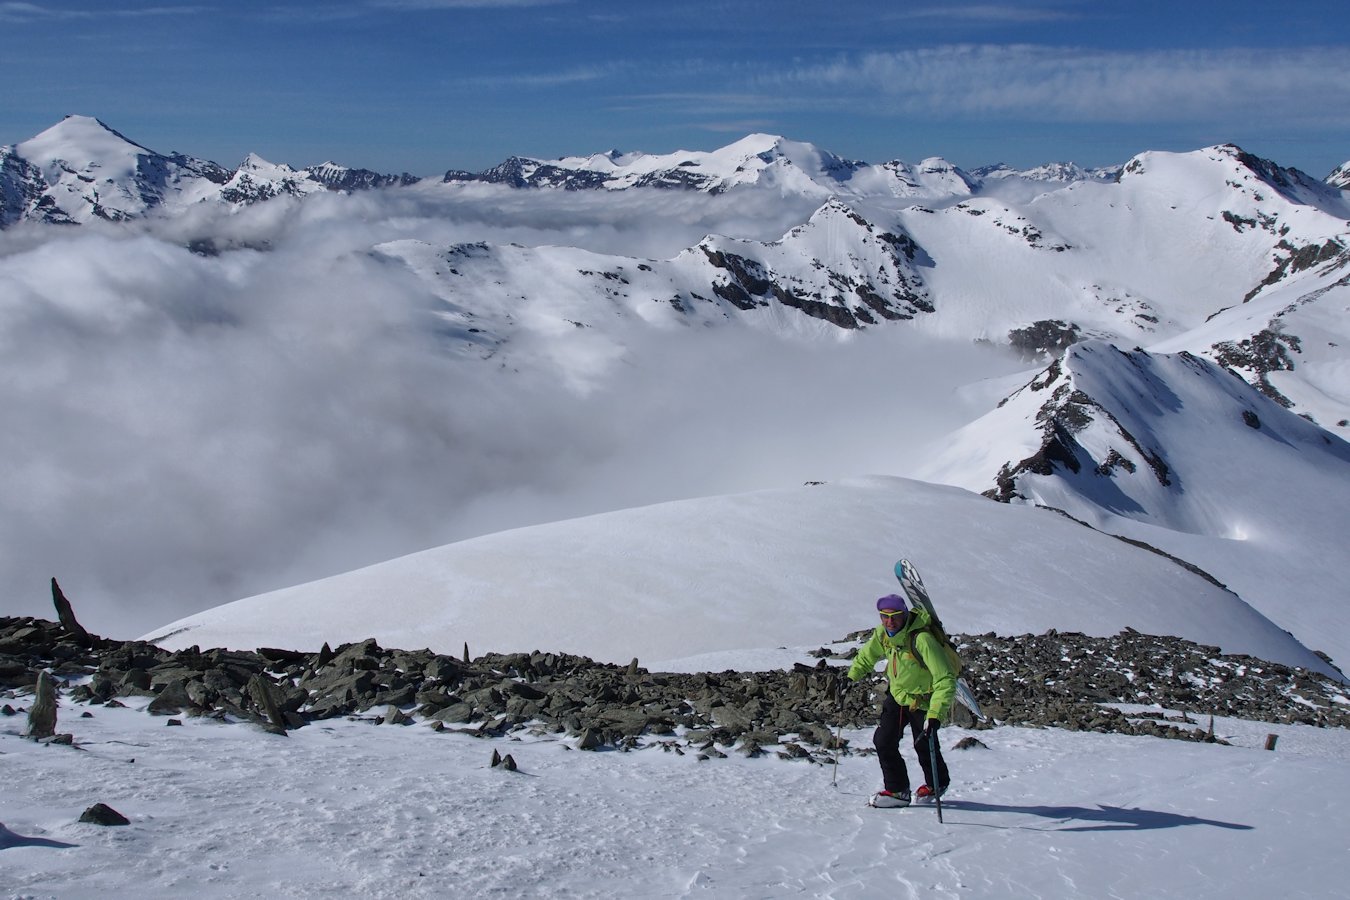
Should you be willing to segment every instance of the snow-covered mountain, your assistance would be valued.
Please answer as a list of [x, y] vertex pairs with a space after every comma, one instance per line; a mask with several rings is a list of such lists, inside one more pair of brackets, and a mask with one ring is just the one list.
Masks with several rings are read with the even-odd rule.
[[[857, 167], [804, 223], [773, 242], [713, 234], [671, 259], [587, 255], [568, 266], [559, 247], [505, 248], [481, 244], [432, 249], [455, 264], [419, 270], [440, 273], [431, 289], [476, 315], [483, 315], [483, 300], [500, 294], [530, 305], [542, 294], [522, 286], [548, 280], [550, 307], [563, 295], [577, 299], [566, 320], [588, 322], [595, 308], [620, 305], [652, 321], [698, 321], [725, 316], [729, 307], [758, 314], [743, 318], [771, 329], [800, 330], [812, 317], [843, 328], [865, 328], [906, 319], [928, 334], [1009, 344], [1036, 361], [1083, 337], [1101, 337], [1132, 346], [1193, 350], [1242, 373], [1271, 397], [1331, 429], [1350, 416], [1338, 361], [1348, 333], [1334, 310], [1350, 269], [1350, 206], [1339, 191], [1225, 145], [1190, 154], [1143, 154], [1125, 166], [1118, 181], [1078, 170], [1055, 182], [1042, 174], [1003, 176], [983, 194], [967, 175], [906, 194], [890, 186], [860, 192]], [[814, 196], [838, 170], [817, 165], [805, 193]], [[764, 189], [763, 180], [739, 182], [744, 191]], [[1008, 189], [1014, 177], [1035, 192]], [[940, 203], [912, 203], [919, 193]], [[774, 165], [788, 165], [786, 156], [772, 156]], [[465, 291], [480, 302], [464, 304]]]
[[897, 162], [879, 166], [847, 160], [813, 146], [774, 135], [753, 134], [715, 151], [680, 151], [671, 154], [621, 153], [616, 151], [584, 157], [572, 157], [549, 160], [514, 157], [480, 174], [452, 170], [445, 175], [445, 182], [476, 181], [508, 185], [512, 187], [620, 190], [631, 188], [689, 189], [716, 195], [739, 187], [752, 186], [825, 198], [834, 193], [891, 192], [898, 196], [945, 196], [953, 191], [969, 193], [973, 186], [962, 172], [940, 160], [930, 160], [916, 167]]
[[63, 121], [27, 141], [0, 148], [0, 229], [23, 220], [55, 224], [78, 224], [97, 220], [120, 221], [144, 216], [152, 211], [176, 213], [208, 200], [232, 204], [253, 203], [283, 195], [300, 196], [320, 190], [350, 190], [416, 183], [412, 175], [392, 176], [325, 163], [310, 169], [295, 170], [286, 165], [271, 164], [251, 153], [236, 170], [181, 154], [162, 155], [131, 140], [95, 118], [68, 115]]
[[[297, 169], [251, 156], [236, 168], [151, 152], [94, 119], [72, 117], [32, 139], [0, 150], [0, 285], [15, 299], [3, 327], [5, 495], [14, 511], [3, 537], [14, 546], [4, 583], [19, 586], [69, 564], [69, 532], [109, 518], [130, 525], [102, 533], [90, 591], [194, 598], [137, 630], [230, 600], [498, 528], [774, 484], [768, 474], [799, 458], [828, 473], [918, 475], [1018, 503], [1040, 503], [1169, 554], [1206, 573], [1305, 645], [1270, 652], [1350, 658], [1337, 586], [1346, 479], [1343, 436], [1350, 427], [1350, 196], [1335, 178], [1322, 182], [1226, 144], [1186, 153], [1145, 152], [1117, 168], [960, 169], [941, 159], [865, 164], [774, 135], [752, 135], [716, 151], [510, 160], [487, 172], [420, 181], [332, 165]], [[890, 445], [937, 454], [921, 472]], [[943, 441], [932, 423], [967, 429]], [[988, 572], [971, 593], [993, 592]]]
[[1200, 567], [1266, 613], [1275, 615], [1298, 638], [1343, 660], [1350, 657], [1350, 607], [1344, 603], [1344, 578], [1324, 561], [1343, 555], [1345, 510], [1350, 507], [1350, 444], [1279, 406], [1236, 376], [1195, 355], [1124, 352], [1103, 341], [1080, 342], [997, 408], [954, 435], [947, 453], [921, 474], [1004, 500], [1022, 500], [1065, 512], [1099, 529], [1156, 547]]
[[216, 164], [177, 154], [166, 156], [144, 148], [95, 119], [73, 115], [31, 139], [0, 150], [6, 177], [0, 185], [4, 192], [0, 227], [25, 218], [53, 224], [76, 224], [98, 219], [117, 221], [140, 216], [157, 207], [187, 205], [205, 198], [227, 181], [228, 172]]

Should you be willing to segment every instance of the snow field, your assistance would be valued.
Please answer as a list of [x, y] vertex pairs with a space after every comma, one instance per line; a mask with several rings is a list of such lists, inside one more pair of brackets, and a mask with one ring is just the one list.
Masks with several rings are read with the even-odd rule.
[[[931, 807], [873, 811], [863, 804], [879, 782], [874, 757], [844, 756], [833, 788], [831, 766], [772, 758], [699, 760], [651, 745], [632, 753], [574, 751], [563, 738], [487, 739], [343, 719], [320, 722], [280, 738], [243, 725], [188, 718], [180, 728], [132, 709], [92, 708], [89, 720], [63, 704], [59, 730], [76, 733], [77, 749], [21, 740], [18, 717], [0, 726], [0, 756], [8, 785], [0, 804], [0, 895], [15, 898], [128, 895], [147, 897], [339, 896], [760, 897], [856, 897], [875, 890], [899, 897], [1326, 897], [1339, 882], [1347, 846], [1337, 801], [1350, 791], [1350, 733], [1219, 719], [1215, 729], [1232, 747], [1119, 736], [1003, 728], [975, 734], [989, 749], [950, 750], [966, 732], [952, 728], [942, 734], [955, 781], [940, 825]], [[101, 800], [129, 817], [131, 826], [104, 828], [75, 822], [86, 807]], [[518, 773], [488, 767], [492, 750], [515, 757]], [[870, 731], [845, 732], [853, 748], [870, 748]], [[1259, 749], [1267, 731], [1282, 736], [1274, 753]]]

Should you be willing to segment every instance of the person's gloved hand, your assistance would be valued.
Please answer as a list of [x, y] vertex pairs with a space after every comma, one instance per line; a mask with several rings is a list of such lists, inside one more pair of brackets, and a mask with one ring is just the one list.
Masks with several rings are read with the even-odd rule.
[[924, 736], [931, 739], [936, 736], [940, 728], [940, 721], [934, 717], [927, 719], [924, 731]]

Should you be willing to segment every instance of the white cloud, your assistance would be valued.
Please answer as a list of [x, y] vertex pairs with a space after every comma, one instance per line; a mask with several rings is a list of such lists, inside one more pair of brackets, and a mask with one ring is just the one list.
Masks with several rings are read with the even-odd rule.
[[71, 20], [90, 20], [108, 18], [137, 18], [159, 16], [180, 16], [208, 12], [210, 8], [199, 5], [177, 5], [134, 8], [106, 7], [90, 10], [78, 10], [25, 2], [0, 2], [0, 20], [20, 23]]
[[[512, 366], [448, 354], [428, 310], [439, 308], [424, 283], [369, 250], [378, 243], [413, 237], [441, 246], [467, 240], [579, 246], [603, 252], [667, 258], [712, 230], [774, 240], [810, 209], [680, 192], [635, 196], [519, 192], [484, 186], [461, 191], [397, 191], [274, 202], [222, 216], [202, 207], [186, 219], [116, 227], [20, 228], [0, 233], [0, 482], [5, 514], [0, 517], [0, 595], [26, 614], [50, 613], [46, 579], [56, 575], [96, 632], [135, 634], [198, 609], [483, 532], [649, 502], [875, 470], [900, 471], [928, 421], [957, 425], [948, 398], [935, 398], [930, 409], [895, 409], [894, 384], [923, 367], [970, 365], [918, 344], [899, 354], [894, 337], [817, 347], [748, 333], [629, 331], [620, 356], [600, 364], [623, 368], [584, 394], [570, 389], [548, 345], [520, 343]], [[184, 250], [188, 239], [208, 236], [223, 246], [270, 247], [201, 257]]]
[[1350, 122], [1350, 97], [1342, 87], [1350, 81], [1350, 48], [1330, 47], [1283, 50], [1224, 49], [1220, 50], [1113, 51], [1038, 46], [965, 44], [889, 53], [872, 53], [794, 69], [772, 80], [827, 97], [849, 97], [853, 103], [874, 103], [891, 113], [957, 118], [988, 116], [1059, 122], [1211, 121], [1223, 117], [1256, 115], [1266, 120], [1316, 120], [1328, 124]]
[[414, 11], [449, 9], [503, 9], [560, 5], [574, 2], [574, 0], [373, 0], [372, 4], [373, 8]]
[[999, 25], [1070, 21], [1080, 18], [1079, 14], [1064, 10], [1022, 5], [998, 4], [975, 4], [963, 6], [948, 4], [940, 6], [904, 10], [905, 19], [959, 21], [966, 24], [975, 23], [986, 23]]

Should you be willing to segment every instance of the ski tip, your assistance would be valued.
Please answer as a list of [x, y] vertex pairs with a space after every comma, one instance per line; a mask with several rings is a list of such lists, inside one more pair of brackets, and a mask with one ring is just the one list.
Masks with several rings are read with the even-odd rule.
[[901, 559], [895, 563], [894, 572], [897, 578], [903, 578], [906, 569], [910, 568], [910, 562], [906, 559]]

